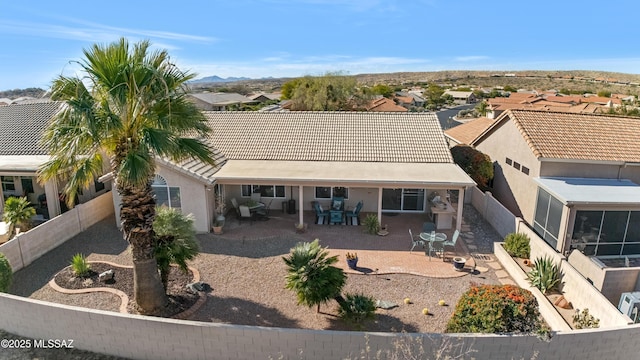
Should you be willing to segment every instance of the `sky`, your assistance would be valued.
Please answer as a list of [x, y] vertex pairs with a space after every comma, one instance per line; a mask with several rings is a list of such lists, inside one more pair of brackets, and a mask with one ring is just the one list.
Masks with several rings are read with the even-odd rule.
[[215, 75], [223, 77], [293, 77], [338, 72], [349, 74], [454, 70], [514, 71], [523, 70], [593, 70], [640, 74], [640, 47], [637, 40], [637, 15], [640, 11], [640, 2], [636, 0], [611, 0], [605, 3], [575, 0], [549, 2], [442, 0], [241, 0], [180, 1], [114, 0], [105, 2], [81, 1], [33, 1], [0, 0], [0, 91], [32, 87], [48, 88], [56, 76], [83, 76], [77, 63], [83, 59], [83, 50], [96, 43], [107, 44], [125, 36], [131, 43], [149, 39], [155, 48], [168, 50], [172, 60], [181, 70], [196, 73], [198, 78]]

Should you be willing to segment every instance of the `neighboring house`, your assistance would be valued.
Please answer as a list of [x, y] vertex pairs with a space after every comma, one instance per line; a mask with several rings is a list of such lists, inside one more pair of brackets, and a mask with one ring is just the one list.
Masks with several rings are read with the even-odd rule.
[[210, 93], [206, 92], [202, 93], [189, 94], [189, 98], [199, 109], [206, 111], [223, 111], [228, 110], [230, 106], [246, 104], [256, 104], [260, 102], [236, 93]]
[[409, 110], [412, 110], [418, 108], [423, 108], [425, 104], [425, 100], [420, 96], [414, 93], [408, 92], [397, 92], [393, 99], [397, 105], [401, 106]]
[[375, 99], [370, 102], [366, 105], [366, 111], [377, 112], [406, 112], [409, 110], [403, 106], [397, 105], [393, 100], [383, 97]]
[[162, 189], [166, 204], [195, 215], [197, 232], [209, 232], [215, 218], [214, 199], [216, 193], [222, 194], [229, 205], [232, 198], [245, 203], [253, 192], [260, 192], [264, 202], [271, 203], [272, 208], [295, 205], [292, 210], [298, 212], [299, 222], [313, 223], [315, 215], [304, 214], [303, 210], [312, 211], [312, 201], [320, 201], [326, 208], [332, 197], [339, 192], [344, 195], [348, 206], [354, 207], [360, 200], [364, 201], [363, 212], [396, 212], [426, 213], [431, 209], [427, 199], [431, 192], [438, 191], [443, 194], [448, 190], [460, 190], [455, 227], [460, 229], [465, 188], [475, 185], [472, 179], [454, 163], [436, 116], [430, 113], [320, 112], [205, 112], [209, 125], [214, 130], [207, 140], [216, 151], [217, 166], [205, 165], [198, 161], [189, 161], [179, 164], [164, 160], [158, 161], [158, 169], [154, 189]]
[[467, 145], [472, 144], [475, 139], [486, 131], [496, 120], [484, 117], [481, 117], [454, 127], [449, 129], [444, 132], [451, 148], [457, 145]]
[[640, 161], [640, 118], [541, 111], [508, 110], [469, 144], [490, 156], [494, 163], [493, 195], [513, 213], [523, 218], [552, 248], [563, 254], [576, 249], [589, 256], [607, 257], [640, 256]]
[[246, 97], [248, 98], [259, 103], [261, 103], [271, 101], [278, 101], [282, 98], [280, 93], [256, 93], [258, 94], [253, 94]]
[[[41, 137], [52, 116], [58, 111], [62, 103], [49, 101], [45, 102], [35, 102], [0, 106], [0, 179], [1, 183], [0, 194], [0, 212], [2, 212], [5, 200], [10, 196], [26, 196], [31, 203], [35, 205], [38, 217], [42, 220], [52, 218], [58, 215], [66, 206], [59, 201], [59, 195], [64, 185], [49, 180], [44, 186], [37, 182], [37, 171], [40, 165], [49, 160], [49, 156], [40, 144]], [[79, 197], [79, 202], [85, 202], [109, 190], [111, 185], [97, 182], [88, 189], [84, 189]]]
[[446, 90], [443, 95], [447, 95], [451, 96], [456, 104], [472, 104], [477, 102], [477, 99], [475, 95], [472, 91], [464, 91]]

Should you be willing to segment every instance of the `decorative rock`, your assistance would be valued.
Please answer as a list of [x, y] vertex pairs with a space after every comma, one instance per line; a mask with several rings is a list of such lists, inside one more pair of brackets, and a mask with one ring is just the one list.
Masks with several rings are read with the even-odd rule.
[[99, 281], [102, 282], [110, 281], [114, 280], [114, 276], [115, 274], [113, 269], [111, 269], [99, 274]]
[[199, 292], [204, 291], [208, 288], [208, 285], [202, 282], [193, 282], [195, 283], [190, 283], [186, 285], [187, 292], [188, 291], [192, 293], [195, 294]]

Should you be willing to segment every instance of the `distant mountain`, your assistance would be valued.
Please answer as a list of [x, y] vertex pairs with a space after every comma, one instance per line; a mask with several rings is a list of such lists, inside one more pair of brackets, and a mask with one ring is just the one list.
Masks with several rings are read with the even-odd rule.
[[200, 79], [192, 80], [191, 83], [218, 83], [233, 82], [247, 80], [252, 80], [251, 78], [243, 77], [234, 77], [222, 78], [218, 76], [215, 75], [213, 76], [204, 77]]

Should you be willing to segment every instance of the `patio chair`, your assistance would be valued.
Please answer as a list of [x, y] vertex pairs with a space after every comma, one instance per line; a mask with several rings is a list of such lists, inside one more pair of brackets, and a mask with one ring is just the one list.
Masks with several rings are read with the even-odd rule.
[[244, 205], [240, 205], [239, 208], [240, 213], [240, 217], [239, 220], [247, 219], [251, 220], [252, 223], [254, 219], [254, 217], [250, 210], [248, 206]]
[[232, 198], [231, 201], [233, 207], [236, 214], [236, 218], [240, 223], [241, 217], [241, 215], [238, 203], [236, 199], [237, 198]]
[[328, 210], [324, 210], [318, 201], [314, 202], [314, 209], [316, 213], [316, 224], [324, 224], [326, 219], [327, 221], [329, 217], [329, 212]]
[[256, 202], [259, 203], [261, 202], [261, 193], [259, 192], [255, 192], [251, 193], [251, 200]]
[[444, 241], [442, 244], [442, 251], [443, 261], [445, 258], [445, 254], [447, 245], [448, 246], [453, 248], [454, 255], [455, 253], [455, 248], [459, 234], [459, 230], [456, 230], [453, 235], [451, 239], [451, 240]]
[[331, 206], [330, 210], [340, 211], [344, 211], [344, 203], [345, 205], [344, 197], [334, 197], [332, 200]]
[[409, 231], [409, 232], [412, 243], [412, 246], [410, 251], [411, 253], [416, 246], [422, 246], [424, 249], [425, 245], [425, 242], [419, 237], [414, 237], [413, 233], [412, 232], [410, 228]]
[[264, 207], [257, 210], [256, 213], [261, 216], [268, 219], [271, 203], [272, 205], [273, 199], [271, 199], [268, 204]]
[[359, 214], [363, 206], [363, 201], [359, 201], [354, 210], [352, 211], [348, 211], [345, 213], [346, 217], [346, 223], [348, 224], [355, 225], [359, 225], [360, 221]]

